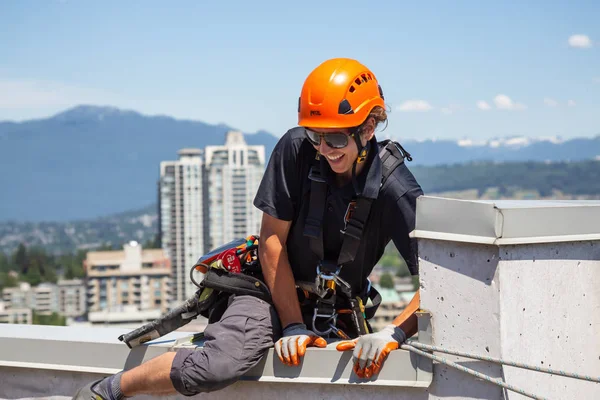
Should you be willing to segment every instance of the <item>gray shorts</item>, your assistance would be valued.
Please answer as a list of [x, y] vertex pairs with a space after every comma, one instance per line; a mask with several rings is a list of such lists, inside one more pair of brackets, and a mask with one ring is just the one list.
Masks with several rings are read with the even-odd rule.
[[228, 307], [219, 321], [208, 325], [204, 332], [205, 341], [204, 347], [195, 349], [182, 349], [177, 352], [172, 365], [170, 376], [175, 389], [184, 396], [191, 396], [203, 392], [219, 390], [235, 382], [245, 373], [257, 364], [268, 350], [281, 335], [280, 323], [274, 307], [264, 301], [252, 296], [233, 296]]

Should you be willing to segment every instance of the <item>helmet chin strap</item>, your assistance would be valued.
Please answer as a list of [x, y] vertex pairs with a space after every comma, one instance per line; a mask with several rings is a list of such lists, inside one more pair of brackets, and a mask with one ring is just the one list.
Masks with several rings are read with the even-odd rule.
[[362, 132], [362, 128], [358, 128], [355, 133], [354, 136], [358, 151], [358, 155], [352, 166], [352, 182], [354, 190], [357, 196], [359, 196], [363, 193], [360, 191], [356, 177], [356, 165], [365, 162], [370, 148], [370, 141], [368, 141], [366, 145], [362, 147], [360, 136]]

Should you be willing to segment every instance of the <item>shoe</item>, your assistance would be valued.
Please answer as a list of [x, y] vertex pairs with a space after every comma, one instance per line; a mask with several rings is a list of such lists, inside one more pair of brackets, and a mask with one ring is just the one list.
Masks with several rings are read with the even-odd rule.
[[78, 390], [72, 399], [73, 400], [110, 400], [103, 397], [97, 392], [92, 387], [104, 379], [101, 379], [96, 381], [89, 383]]

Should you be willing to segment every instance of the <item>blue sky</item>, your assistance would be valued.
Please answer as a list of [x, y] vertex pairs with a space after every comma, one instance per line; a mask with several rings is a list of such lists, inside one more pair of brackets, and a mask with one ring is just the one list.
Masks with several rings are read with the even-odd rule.
[[354, 57], [370, 67], [381, 82], [391, 113], [386, 135], [401, 138], [464, 138], [483, 139], [518, 135], [574, 137], [600, 135], [600, 2], [596, 1], [465, 1], [380, 1], [369, 4], [364, 1], [224, 1], [218, 2], [192, 1], [165, 2], [137, 1], [22, 1], [0, 1], [0, 120], [21, 120], [48, 116], [77, 104], [110, 105], [139, 111], [145, 114], [162, 114], [214, 123], [224, 123], [250, 133], [262, 128], [278, 136], [296, 124], [297, 97], [306, 74], [327, 57]]

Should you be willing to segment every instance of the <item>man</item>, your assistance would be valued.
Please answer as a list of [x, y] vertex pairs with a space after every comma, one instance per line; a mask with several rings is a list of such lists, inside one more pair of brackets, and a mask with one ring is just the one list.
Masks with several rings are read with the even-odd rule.
[[369, 295], [367, 278], [391, 239], [415, 275], [418, 271], [416, 242], [407, 235], [414, 228], [416, 199], [423, 191], [402, 161], [390, 164], [382, 160], [404, 158], [399, 146], [384, 147], [376, 141], [374, 134], [377, 126], [387, 120], [383, 94], [373, 72], [353, 59], [330, 59], [313, 70], [304, 83], [298, 105], [299, 127], [290, 130], [278, 141], [253, 204], [263, 212], [258, 252], [265, 281], [272, 293], [272, 304], [252, 296], [232, 296], [222, 318], [206, 327], [204, 347], [194, 350], [189, 349], [166, 353], [137, 367], [86, 385], [76, 394], [75, 399], [120, 399], [138, 394], [161, 394], [178, 393], [188, 396], [221, 389], [235, 382], [258, 362], [273, 344], [281, 362], [296, 366], [308, 346], [325, 347], [325, 336], [354, 338], [337, 345], [339, 351], [354, 349], [355, 361], [354, 370], [360, 377], [368, 377], [378, 372], [386, 355], [416, 331], [416, 319], [414, 315], [419, 303], [418, 293], [405, 311], [381, 332], [361, 335], [360, 327], [341, 316], [333, 318], [337, 302], [331, 304], [332, 317], [323, 321], [316, 319], [316, 304], [320, 304], [308, 290], [301, 304], [297, 294], [297, 284], [325, 280], [327, 294], [336, 286], [341, 289], [333, 291], [342, 305], [344, 298], [340, 292], [343, 287], [351, 298], [366, 302]]

